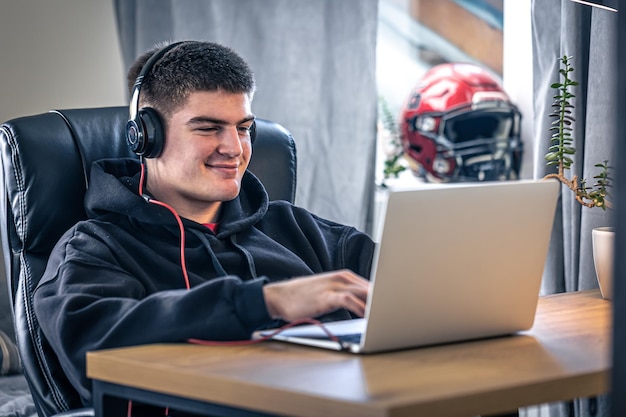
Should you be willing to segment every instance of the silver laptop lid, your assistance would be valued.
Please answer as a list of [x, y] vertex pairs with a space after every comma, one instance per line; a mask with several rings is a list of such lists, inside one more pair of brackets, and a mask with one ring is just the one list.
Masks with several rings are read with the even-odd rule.
[[530, 328], [533, 323], [559, 190], [559, 182], [542, 180], [460, 184], [423, 187], [418, 190], [390, 190], [384, 212], [381, 239], [372, 270], [373, 290], [369, 297], [366, 316], [368, 323], [361, 350], [368, 352], [502, 335]]

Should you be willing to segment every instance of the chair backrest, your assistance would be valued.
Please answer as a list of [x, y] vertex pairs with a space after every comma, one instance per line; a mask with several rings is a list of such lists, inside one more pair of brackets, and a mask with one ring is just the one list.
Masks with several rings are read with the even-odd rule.
[[[0, 131], [3, 198], [0, 198], [0, 223], [4, 260], [13, 308], [17, 340], [25, 374], [40, 416], [47, 416], [82, 406], [64, 376], [59, 374], [58, 360], [40, 330], [33, 308], [33, 292], [45, 269], [50, 253], [59, 237], [75, 223], [85, 218], [83, 199], [87, 188], [91, 163], [99, 158], [136, 157], [128, 148], [124, 136], [128, 113], [128, 107], [99, 108], [63, 110], [14, 119], [2, 124]], [[290, 133], [278, 124], [263, 120], [257, 120], [257, 136], [249, 169], [262, 181], [272, 199], [294, 200], [296, 183], [296, 148]]]

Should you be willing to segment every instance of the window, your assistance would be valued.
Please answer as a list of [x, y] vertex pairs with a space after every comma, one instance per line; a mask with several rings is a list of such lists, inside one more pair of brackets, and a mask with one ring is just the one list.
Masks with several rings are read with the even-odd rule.
[[[377, 80], [379, 96], [381, 101], [376, 174], [377, 185], [386, 180], [384, 175], [385, 161], [389, 161], [397, 150], [398, 144], [390, 122], [397, 124], [405, 102], [424, 73], [433, 66], [448, 62], [470, 62], [481, 66], [493, 73], [496, 77], [501, 78], [503, 71], [503, 0], [379, 0], [379, 15], [377, 61]], [[406, 159], [401, 157], [397, 162], [406, 168], [397, 179], [388, 180], [408, 184], [422, 180], [409, 169]]]

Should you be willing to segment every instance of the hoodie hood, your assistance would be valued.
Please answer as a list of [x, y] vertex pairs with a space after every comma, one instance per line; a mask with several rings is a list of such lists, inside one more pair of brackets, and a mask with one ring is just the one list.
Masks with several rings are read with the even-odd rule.
[[[97, 161], [92, 165], [89, 185], [85, 199], [85, 208], [88, 218], [95, 219], [106, 217], [110, 221], [115, 217], [127, 217], [139, 222], [168, 227], [177, 227], [176, 219], [169, 210], [163, 207], [149, 203], [138, 194], [141, 165], [137, 159], [128, 158], [126, 159], [108, 159]], [[226, 237], [249, 227], [261, 220], [267, 211], [269, 202], [268, 194], [259, 180], [249, 170], [243, 176], [240, 195], [231, 201], [223, 202], [218, 237]], [[187, 227], [205, 227], [193, 221], [186, 219], [182, 219]]]

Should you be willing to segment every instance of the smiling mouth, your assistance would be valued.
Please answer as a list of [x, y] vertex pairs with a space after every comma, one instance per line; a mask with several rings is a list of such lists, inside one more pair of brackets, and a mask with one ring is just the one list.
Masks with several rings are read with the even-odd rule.
[[239, 168], [239, 164], [205, 164], [205, 168], [206, 167], [211, 170], [224, 173], [227, 174], [234, 174], [238, 173]]

